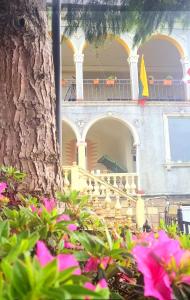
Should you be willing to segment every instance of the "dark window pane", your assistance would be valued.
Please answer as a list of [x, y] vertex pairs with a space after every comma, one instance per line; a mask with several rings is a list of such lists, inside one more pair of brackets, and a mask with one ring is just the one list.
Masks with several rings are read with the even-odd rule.
[[169, 117], [168, 121], [169, 125], [170, 148], [171, 154], [171, 160], [174, 161], [180, 161], [185, 162], [190, 161], [190, 118], [186, 117]]

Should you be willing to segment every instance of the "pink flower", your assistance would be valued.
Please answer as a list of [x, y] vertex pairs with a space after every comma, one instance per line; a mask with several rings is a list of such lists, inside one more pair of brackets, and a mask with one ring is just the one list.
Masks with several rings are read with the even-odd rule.
[[79, 263], [78, 262], [74, 256], [75, 255], [69, 254], [59, 254], [57, 257], [58, 261], [58, 265], [59, 271], [62, 271], [68, 268], [74, 267], [78, 267], [76, 268], [78, 269], [74, 270], [73, 274], [76, 275], [80, 275], [81, 273], [81, 271], [79, 267]]
[[84, 268], [84, 272], [92, 272], [92, 271], [96, 272], [98, 270], [98, 266], [100, 261], [98, 258], [94, 257], [90, 257], [87, 261], [87, 262]]
[[67, 240], [64, 240], [64, 248], [69, 249], [74, 249], [81, 250], [84, 248], [82, 246], [78, 245], [76, 245], [72, 243]]
[[53, 257], [48, 249], [44, 243], [45, 242], [39, 241], [37, 243], [37, 248], [36, 252], [38, 260], [41, 266], [43, 267], [45, 266], [55, 258]]
[[96, 286], [94, 285], [90, 282], [86, 282], [84, 286], [86, 288], [93, 291], [96, 289]]
[[33, 212], [37, 212], [38, 209], [36, 209], [38, 208], [33, 205], [30, 205], [30, 207], [32, 211]]
[[38, 208], [35, 206], [34, 205], [30, 205], [30, 207], [33, 213], [35, 213], [35, 212], [40, 216], [42, 212], [42, 208]]
[[107, 288], [108, 286], [106, 280], [104, 278], [102, 279], [98, 282], [98, 285], [102, 288]]
[[98, 282], [97, 286], [94, 285], [90, 282], [86, 282], [84, 286], [86, 288], [90, 290], [95, 291], [97, 287], [103, 288], [107, 288], [108, 286], [106, 281], [104, 278], [102, 279]]
[[96, 272], [98, 269], [99, 265], [101, 265], [102, 269], [106, 269], [107, 266], [110, 260], [110, 258], [108, 257], [100, 258], [102, 259], [95, 257], [90, 257], [87, 261], [87, 262], [84, 268], [84, 272], [94, 272], [92, 271]]
[[1, 182], [0, 185], [0, 194], [5, 191], [6, 187], [7, 189], [7, 184], [5, 182]]
[[52, 199], [44, 198], [43, 201], [43, 203], [47, 211], [50, 213], [52, 212], [55, 207], [56, 209], [56, 201], [53, 197]]
[[72, 231], [76, 231], [77, 230], [77, 226], [74, 224], [70, 224], [67, 226], [68, 230]]
[[4, 196], [2, 194], [5, 190], [7, 188], [7, 184], [5, 182], [1, 182], [0, 185], [0, 199], [4, 199]]
[[37, 248], [36, 255], [37, 253], [37, 258], [39, 262], [42, 267], [46, 266], [48, 263], [55, 259], [57, 259], [59, 272], [60, 271], [62, 271], [68, 268], [74, 267], [78, 267], [77, 268], [73, 273], [75, 275], [80, 275], [81, 273], [81, 271], [79, 267], [79, 264], [75, 257], [71, 254], [60, 254], [56, 257], [52, 256], [45, 244], [41, 241], [38, 241], [37, 244]]
[[[69, 215], [62, 214], [62, 215], [57, 218], [57, 222], [66, 221], [70, 221], [71, 220]], [[69, 224], [67, 227], [68, 230], [72, 231], [76, 231], [77, 230], [77, 226], [74, 224]]]
[[186, 283], [186, 284], [190, 285], [190, 275], [183, 275], [180, 280], [180, 282]]
[[57, 222], [66, 221], [70, 221], [71, 220], [69, 215], [63, 214], [57, 218]]
[[104, 268], [104, 271], [107, 267], [108, 263], [110, 263], [112, 260], [110, 262], [110, 258], [108, 257], [103, 257], [101, 260], [101, 266], [103, 270]]
[[171, 283], [168, 275], [164, 268], [164, 265], [170, 262], [172, 257], [174, 257], [178, 265], [184, 252], [180, 247], [179, 242], [175, 240], [169, 238], [165, 232], [159, 231], [157, 240], [151, 236], [145, 239], [148, 243], [146, 247], [139, 245], [133, 248], [133, 254], [137, 262], [138, 269], [144, 276], [144, 282], [145, 286], [144, 295], [147, 296], [152, 296], [160, 300], [171, 300], [172, 294]]

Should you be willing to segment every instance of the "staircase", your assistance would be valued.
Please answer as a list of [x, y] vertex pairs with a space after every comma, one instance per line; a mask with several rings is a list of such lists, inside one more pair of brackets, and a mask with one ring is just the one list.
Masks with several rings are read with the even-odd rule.
[[94, 211], [99, 215], [105, 218], [110, 224], [114, 222], [121, 224], [126, 224], [131, 227], [135, 226], [136, 224], [140, 227], [142, 227], [144, 220], [144, 203], [140, 195], [136, 194], [137, 186], [137, 174], [133, 173], [115, 173], [101, 174], [95, 175], [81, 168], [75, 164], [71, 166], [63, 166], [64, 185], [65, 189], [77, 190], [88, 195]]

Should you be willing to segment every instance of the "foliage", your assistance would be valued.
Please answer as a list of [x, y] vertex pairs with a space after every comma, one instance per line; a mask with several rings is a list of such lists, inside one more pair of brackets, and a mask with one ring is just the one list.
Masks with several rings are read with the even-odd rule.
[[[63, 194], [57, 192], [57, 199], [39, 199], [24, 195], [19, 195], [20, 202], [18, 206], [13, 206], [8, 198], [9, 184], [14, 191], [15, 177], [6, 175], [2, 178], [7, 182], [0, 182], [0, 299], [4, 300], [15, 299], [27, 300], [80, 299], [145, 299], [165, 299], [163, 293], [171, 300], [174, 294], [177, 299], [189, 299], [190, 291], [190, 237], [182, 235], [178, 236], [174, 229], [167, 228], [162, 224], [165, 231], [161, 230], [157, 233], [133, 233], [120, 227], [109, 229], [104, 221], [97, 218], [88, 205], [88, 198], [75, 191]], [[8, 201], [4, 201], [5, 196]]]
[[65, 29], [66, 34], [70, 35], [80, 27], [84, 30], [86, 39], [91, 42], [93, 41], [97, 42], [104, 38], [111, 33], [116, 35], [124, 32], [133, 30], [135, 34], [134, 39], [134, 44], [137, 44], [145, 40], [145, 38], [160, 28], [164, 27], [170, 32], [176, 22], [181, 22], [182, 26], [187, 26], [189, 23], [189, 18], [190, 4], [189, 0], [180, 1], [176, 0], [161, 0], [157, 1], [153, 0], [121, 0], [123, 1], [117, 0], [88, 0], [84, 2], [79, 0], [80, 1], [72, 1], [65, 5], [66, 12], [65, 17], [68, 24]]

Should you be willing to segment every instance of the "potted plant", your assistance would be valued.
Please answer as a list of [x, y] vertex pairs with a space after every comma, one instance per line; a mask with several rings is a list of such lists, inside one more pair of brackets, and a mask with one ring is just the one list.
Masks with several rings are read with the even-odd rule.
[[117, 80], [117, 77], [111, 76], [109, 76], [106, 80], [106, 85], [109, 86], [113, 86], [114, 85], [116, 80]]
[[99, 79], [93, 79], [93, 84], [95, 85], [99, 85]]
[[173, 77], [172, 76], [168, 76], [164, 79], [163, 84], [166, 86], [171, 86], [172, 85], [172, 81]]
[[61, 82], [62, 86], [66, 86], [67, 84], [67, 80], [63, 79]]

